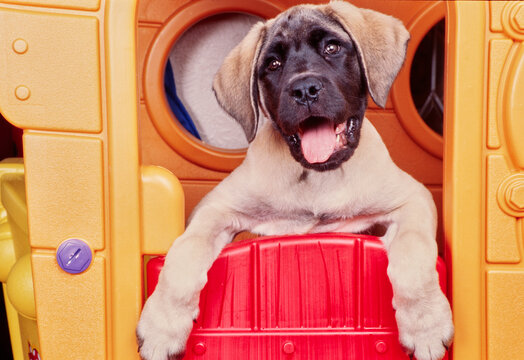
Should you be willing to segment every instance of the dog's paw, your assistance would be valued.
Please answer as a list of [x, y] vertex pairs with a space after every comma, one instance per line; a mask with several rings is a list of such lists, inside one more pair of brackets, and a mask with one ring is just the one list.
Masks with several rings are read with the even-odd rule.
[[153, 294], [146, 303], [142, 312], [136, 331], [138, 345], [140, 355], [143, 360], [180, 360], [184, 357], [186, 344], [189, 335], [194, 323], [194, 311], [185, 306], [181, 306], [168, 300], [162, 301], [161, 297]]
[[417, 360], [439, 360], [443, 358], [453, 339], [454, 331], [450, 306], [446, 298], [442, 293], [439, 292], [429, 299], [419, 299], [408, 304], [402, 304], [397, 303], [396, 316], [399, 331], [400, 341], [407, 353], [411, 356], [415, 356]]

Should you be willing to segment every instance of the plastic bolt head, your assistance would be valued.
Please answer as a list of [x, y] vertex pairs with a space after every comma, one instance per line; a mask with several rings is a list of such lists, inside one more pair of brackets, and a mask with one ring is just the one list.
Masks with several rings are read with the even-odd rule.
[[290, 354], [294, 353], [295, 349], [293, 342], [289, 341], [287, 341], [283, 344], [283, 348], [282, 349], [285, 354]]
[[524, 182], [518, 182], [510, 189], [509, 194], [509, 201], [516, 209], [520, 210], [524, 210]]
[[382, 354], [386, 353], [388, 349], [388, 345], [387, 344], [385, 341], [380, 340], [375, 343], [375, 345], [376, 351], [381, 354]]
[[71, 274], [77, 274], [86, 270], [92, 262], [92, 254], [91, 249], [87, 243], [78, 239], [68, 239], [61, 244], [58, 249], [56, 255], [58, 265], [65, 271]]
[[202, 342], [198, 342], [200, 343], [196, 343], [193, 347], [193, 353], [196, 355], [201, 355], [205, 354], [205, 353], [207, 349], [206, 344]]
[[19, 85], [15, 90], [15, 95], [17, 99], [22, 101], [27, 100], [30, 96], [30, 92], [29, 88], [23, 85]]
[[13, 42], [12, 46], [13, 50], [17, 53], [20, 54], [24, 54], [28, 49], [28, 43], [23, 39], [17, 39]]
[[524, 6], [520, 5], [516, 11], [514, 15], [514, 18], [515, 22], [519, 28], [519, 29], [524, 30]]

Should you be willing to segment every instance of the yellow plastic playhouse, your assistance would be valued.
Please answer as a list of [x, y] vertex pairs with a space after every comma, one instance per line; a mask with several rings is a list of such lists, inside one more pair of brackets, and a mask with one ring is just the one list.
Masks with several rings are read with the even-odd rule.
[[[190, 136], [175, 120], [167, 105], [162, 84], [166, 60], [172, 45], [189, 28], [201, 20], [221, 13], [244, 12], [268, 19], [299, 0], [0, 0], [0, 112], [11, 124], [23, 129], [24, 159], [6, 159], [0, 163], [0, 272], [15, 359], [138, 359], [134, 330], [144, 298], [143, 262], [150, 255], [165, 253], [173, 239], [183, 230], [185, 219], [198, 200], [240, 163], [246, 150], [224, 150], [204, 143]], [[385, 110], [370, 106], [367, 115], [383, 135], [395, 161], [428, 187], [436, 200], [440, 217], [439, 238], [441, 253], [447, 262], [456, 333], [453, 349], [453, 360], [524, 360], [524, 3], [516, 1], [403, 1], [355, 0], [357, 6], [372, 8], [400, 17], [412, 34], [406, 63], [393, 88]], [[409, 94], [411, 65], [424, 35], [445, 18], [444, 136], [433, 131], [422, 121]], [[89, 259], [64, 271], [59, 264], [64, 250]]]

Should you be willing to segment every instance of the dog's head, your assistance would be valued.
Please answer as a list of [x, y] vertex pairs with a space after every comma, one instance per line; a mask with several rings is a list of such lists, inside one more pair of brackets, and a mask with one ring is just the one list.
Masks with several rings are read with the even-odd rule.
[[325, 5], [304, 5], [293, 7], [275, 18], [255, 25], [237, 47], [232, 50], [217, 73], [213, 86], [219, 104], [241, 124], [249, 141], [253, 140], [257, 131], [259, 114], [263, 112], [273, 122], [287, 144], [294, 158], [305, 167], [320, 171], [334, 169], [350, 158], [359, 142], [361, 126], [367, 104], [368, 92], [377, 105], [384, 108], [389, 90], [404, 61], [409, 34], [401, 22], [393, 17], [370, 10], [358, 8], [344, 1], [334, 1]]

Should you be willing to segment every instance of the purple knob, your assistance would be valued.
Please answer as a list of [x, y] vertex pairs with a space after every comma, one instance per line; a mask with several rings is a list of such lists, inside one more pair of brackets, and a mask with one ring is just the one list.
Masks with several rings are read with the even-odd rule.
[[61, 244], [58, 249], [56, 255], [58, 265], [65, 271], [72, 274], [77, 274], [86, 270], [92, 262], [92, 254], [91, 249], [87, 243], [78, 239], [68, 239]]

